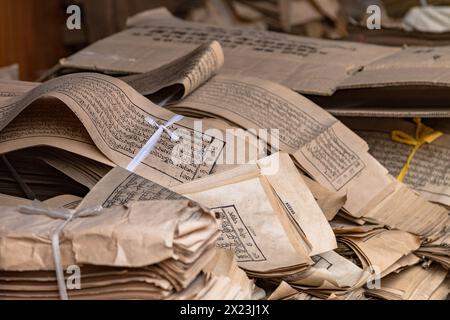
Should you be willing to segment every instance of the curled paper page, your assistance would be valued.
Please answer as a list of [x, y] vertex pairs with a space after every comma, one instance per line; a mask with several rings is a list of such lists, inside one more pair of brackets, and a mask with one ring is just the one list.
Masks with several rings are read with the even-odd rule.
[[[108, 76], [90, 73], [79, 73], [51, 80], [35, 88], [23, 96], [5, 101], [0, 104], [1, 127], [0, 138], [3, 153], [16, 148], [39, 144], [45, 144], [68, 149], [104, 163], [126, 167], [157, 129], [145, 123], [145, 118], [150, 117], [158, 122], [167, 122], [174, 114], [153, 104], [122, 81]], [[171, 161], [172, 150], [177, 143], [170, 141], [169, 137], [163, 135], [154, 150], [138, 167], [137, 172], [165, 186], [171, 186], [209, 174], [215, 166], [213, 161], [201, 164], [182, 164], [176, 165]], [[209, 135], [202, 135], [203, 147], [217, 150], [215, 154], [219, 157], [225, 145], [222, 133], [220, 138]], [[187, 135], [184, 139], [193, 139], [193, 135], [203, 133], [195, 131], [193, 119], [185, 118], [170, 127], [173, 131], [181, 127]], [[43, 97], [59, 99], [59, 103], [52, 101], [50, 106]], [[40, 118], [45, 116], [51, 122], [42, 123]], [[206, 120], [203, 124], [204, 131], [209, 128]], [[21, 111], [27, 112], [27, 116], [21, 117]], [[75, 140], [69, 145], [65, 145], [68, 140]], [[56, 108], [62, 112], [51, 112]], [[32, 135], [27, 129], [35, 130]]]
[[127, 83], [137, 91], [143, 95], [147, 95], [154, 94], [163, 89], [164, 93], [176, 91], [176, 95], [173, 100], [184, 98], [215, 74], [222, 66], [224, 62], [224, 58], [221, 45], [216, 41], [212, 41], [211, 43], [202, 45], [186, 55], [169, 63], [149, 72], [120, 78]]

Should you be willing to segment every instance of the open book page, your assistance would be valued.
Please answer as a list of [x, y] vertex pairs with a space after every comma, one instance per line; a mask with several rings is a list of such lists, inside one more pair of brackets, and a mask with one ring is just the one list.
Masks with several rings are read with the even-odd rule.
[[216, 26], [183, 21], [176, 18], [153, 18], [150, 14], [148, 19], [139, 19], [130, 28], [95, 43], [75, 54], [60, 61], [62, 67], [90, 70], [97, 70], [121, 73], [140, 73], [149, 71], [177, 59], [201, 45], [217, 39], [224, 48], [225, 61], [223, 72], [239, 76], [253, 76], [277, 82], [302, 93], [325, 95], [331, 95], [340, 83], [367, 64], [399, 51], [401, 49], [348, 42], [313, 39], [266, 31]]
[[[0, 104], [0, 110], [2, 118], [0, 126], [3, 129], [21, 113], [28, 106], [42, 97], [50, 97], [58, 99], [66, 105], [81, 122], [85, 128], [84, 137], [87, 138], [86, 132], [101, 152], [114, 164], [125, 167], [130, 163], [143, 146], [157, 130], [155, 126], [148, 124], [145, 119], [149, 117], [155, 122], [163, 124], [175, 115], [171, 112], [153, 104], [122, 81], [108, 76], [90, 73], [80, 73], [66, 76], [51, 80], [37, 87], [22, 97], [9, 99]], [[171, 186], [209, 174], [215, 167], [214, 159], [197, 165], [193, 163], [176, 165], [171, 161], [172, 151], [176, 144], [167, 134], [163, 133], [154, 150], [136, 169], [137, 173], [149, 177], [165, 186]], [[213, 150], [216, 158], [221, 155], [225, 145], [222, 134], [218, 136], [202, 134], [202, 150]], [[184, 118], [170, 126], [172, 130], [183, 128], [181, 139], [193, 140], [193, 136], [196, 132], [193, 119]], [[203, 122], [203, 129], [208, 130], [207, 122]], [[33, 112], [34, 104], [26, 110]], [[40, 100], [43, 106], [48, 106]], [[33, 118], [40, 119], [37, 115]], [[71, 119], [74, 124], [76, 119]], [[216, 129], [213, 134], [218, 134]]]
[[392, 183], [385, 168], [369, 154], [367, 148], [359, 148], [355, 143], [354, 134], [343, 125], [340, 122], [319, 135], [313, 140], [298, 151], [293, 154], [295, 158], [305, 171], [320, 183], [346, 197], [346, 202], [343, 208], [349, 215], [359, 219], [376, 204], [383, 199], [393, 191]]
[[220, 75], [213, 78], [181, 102], [169, 107], [175, 112], [194, 111], [219, 117], [246, 129], [279, 129], [280, 149], [293, 154], [300, 166], [317, 181], [324, 186], [348, 198], [343, 208], [353, 216], [359, 218], [372, 206], [392, 192], [391, 182], [387, 171], [369, 154], [366, 142], [321, 108], [309, 100], [285, 87], [259, 79]]
[[[312, 140], [321, 132], [339, 121], [333, 117], [309, 100], [287, 88], [274, 83], [254, 78], [220, 74], [213, 78], [185, 99], [174, 105], [168, 106], [173, 111], [194, 111], [200, 114], [211, 115], [225, 119], [231, 123], [236, 124], [243, 128], [264, 129], [279, 129], [280, 148], [288, 152], [293, 153]], [[359, 145], [365, 144], [361, 139]]]
[[[175, 191], [187, 195], [201, 192], [227, 185], [231, 186], [236, 190], [240, 190], [242, 182], [259, 177], [271, 187], [266, 194], [273, 203], [274, 208], [280, 208], [276, 211], [280, 216], [280, 220], [288, 222], [285, 226], [291, 231], [287, 232], [296, 236], [296, 242], [303, 247], [302, 251], [310, 256], [332, 250], [337, 247], [335, 237], [329, 224], [303, 179], [296, 169], [290, 157], [284, 153], [278, 153], [257, 161], [257, 166], [244, 166], [189, 183], [175, 187]], [[270, 164], [273, 166], [277, 165], [278, 170], [268, 173], [263, 168], [268, 168]], [[270, 194], [275, 194], [275, 200]], [[251, 195], [245, 195], [250, 199]]]
[[[233, 249], [238, 262], [241, 267], [248, 271], [261, 276], [266, 273], [283, 272], [295, 272], [309, 264], [311, 261], [308, 256], [300, 250], [298, 245], [292, 244], [293, 235], [288, 235], [277, 213], [280, 209], [271, 201], [270, 196], [275, 199], [275, 195], [270, 193], [270, 186], [257, 176], [234, 184], [228, 184], [205, 190], [182, 194], [210, 208], [221, 219], [221, 235], [218, 241], [218, 247]], [[185, 190], [189, 190], [189, 186], [179, 186]], [[174, 191], [181, 192], [176, 187]], [[246, 190], [245, 194], [240, 190]]]
[[[430, 144], [425, 144], [420, 147], [414, 156], [405, 177], [404, 182], [413, 189], [418, 191], [428, 200], [450, 206], [450, 168], [447, 166], [450, 161], [450, 134], [445, 134]], [[416, 124], [400, 119], [385, 119], [379, 120], [371, 118], [362, 119], [360, 118], [346, 118], [341, 120], [350, 127], [366, 141], [367, 141], [370, 147], [370, 153], [387, 168], [392, 175], [397, 176], [405, 164], [410, 153], [413, 147], [399, 142], [393, 141], [390, 134], [395, 130], [402, 131], [414, 137], [415, 136]]]
[[106, 208], [117, 206], [124, 205], [132, 201], [159, 200], [175, 200], [185, 198], [180, 195], [151, 181], [120, 167], [115, 167], [101, 179], [87, 195], [83, 199], [78, 208], [79, 209], [88, 208], [97, 205], [101, 205]]

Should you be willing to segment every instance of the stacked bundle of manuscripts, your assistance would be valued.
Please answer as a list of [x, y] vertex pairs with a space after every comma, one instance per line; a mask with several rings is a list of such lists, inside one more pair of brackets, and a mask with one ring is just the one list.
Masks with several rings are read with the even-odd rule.
[[[146, 299], [249, 299], [252, 293], [250, 280], [236, 269], [231, 256], [215, 248], [218, 231], [215, 219], [209, 212], [188, 200], [138, 201], [127, 206], [120, 206], [96, 211], [95, 215], [89, 216], [89, 209], [80, 212], [80, 218], [66, 226], [60, 235], [65, 239], [61, 244], [61, 264], [65, 269], [72, 265], [81, 265], [81, 287], [77, 290], [69, 290], [69, 297], [81, 299], [135, 298]], [[33, 206], [2, 207], [1, 224], [2, 243], [1, 280], [1, 298], [29, 298], [44, 299], [59, 298], [58, 288], [51, 251], [51, 244], [46, 239], [48, 230], [57, 227], [60, 222], [52, 217], [32, 213], [41, 210], [54, 211], [40, 203]]]
[[[221, 28], [179, 21], [161, 9], [134, 16], [127, 30], [100, 41], [64, 60], [48, 74], [48, 81], [39, 83], [4, 80], [0, 81], [0, 150], [2, 154], [0, 186], [0, 299], [276, 299], [446, 299], [449, 293], [450, 167], [449, 127], [445, 119], [418, 119], [429, 115], [447, 117], [450, 109], [439, 99], [447, 95], [448, 48], [394, 48], [302, 38], [260, 31]], [[428, 99], [419, 99], [416, 91], [427, 89], [436, 94]], [[401, 117], [416, 117], [415, 122]]]

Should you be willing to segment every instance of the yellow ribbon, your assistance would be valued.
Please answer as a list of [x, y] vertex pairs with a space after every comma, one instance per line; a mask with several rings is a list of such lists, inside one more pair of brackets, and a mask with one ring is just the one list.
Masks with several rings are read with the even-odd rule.
[[427, 126], [422, 123], [421, 118], [414, 118], [414, 122], [417, 124], [415, 137], [412, 136], [402, 131], [396, 130], [392, 131], [391, 135], [391, 139], [394, 141], [413, 146], [413, 147], [406, 162], [398, 176], [397, 179], [402, 182], [407, 174], [411, 162], [419, 148], [426, 143], [431, 143], [443, 135], [443, 133], [435, 130]]

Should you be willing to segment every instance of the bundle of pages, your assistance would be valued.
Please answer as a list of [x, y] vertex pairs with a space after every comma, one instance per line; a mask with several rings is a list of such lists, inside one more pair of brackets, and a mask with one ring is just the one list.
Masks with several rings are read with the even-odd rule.
[[[0, 262], [0, 297], [8, 299], [54, 299], [68, 293], [70, 299], [226, 299], [249, 299], [252, 294], [252, 284], [243, 272], [239, 272], [231, 256], [214, 247], [218, 232], [216, 221], [210, 212], [187, 200], [157, 200], [137, 202], [124, 206], [96, 210], [92, 208], [76, 211], [53, 209], [36, 201], [30, 205], [1, 207], [0, 232], [2, 258]], [[55, 261], [70, 274], [60, 281], [55, 273]], [[59, 229], [59, 249], [55, 249], [54, 243], [48, 241], [49, 234], [53, 241], [54, 229]], [[81, 285], [78, 290], [61, 290], [60, 286], [72, 288]], [[64, 213], [72, 214], [72, 219], [64, 219]]]

